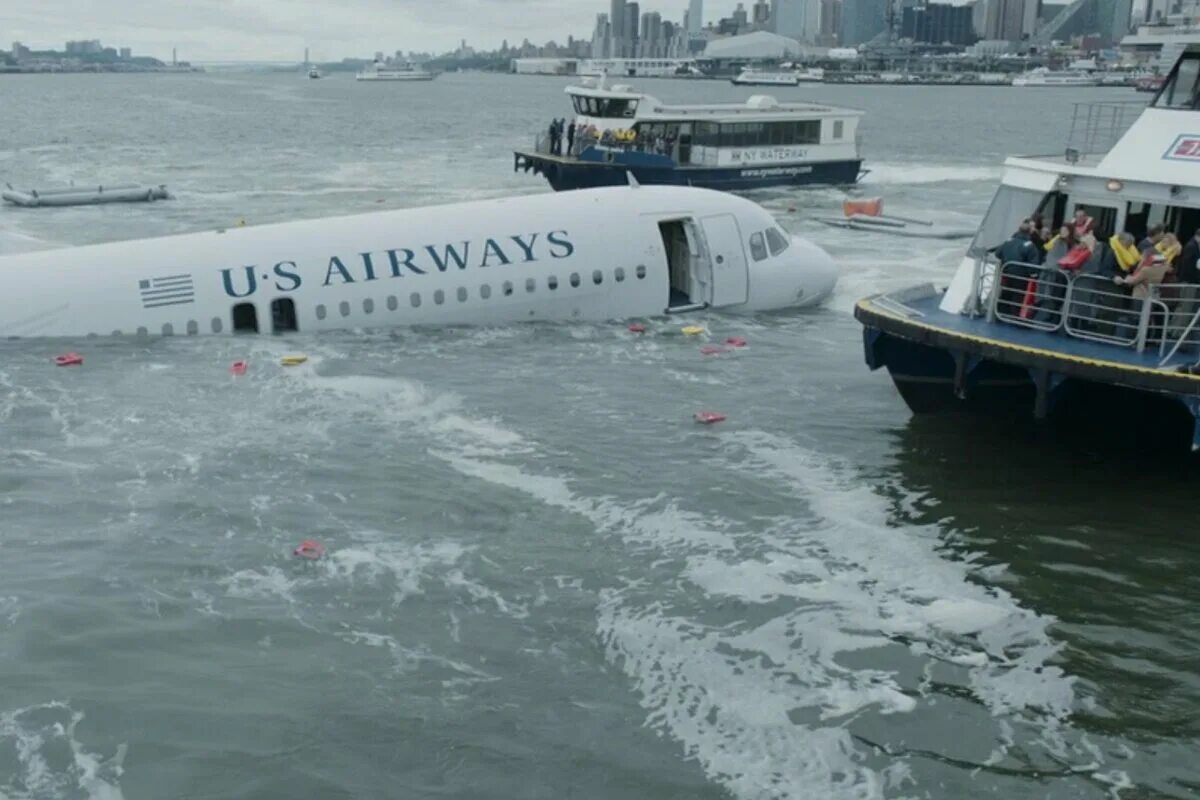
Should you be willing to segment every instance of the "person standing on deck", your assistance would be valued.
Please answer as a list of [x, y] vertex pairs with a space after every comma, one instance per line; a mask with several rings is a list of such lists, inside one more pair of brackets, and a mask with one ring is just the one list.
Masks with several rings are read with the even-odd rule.
[[1161, 224], [1155, 224], [1148, 229], [1145, 238], [1138, 244], [1138, 251], [1144, 255], [1154, 249], [1164, 237], [1164, 226]]
[[576, 132], [576, 124], [573, 119], [568, 126], [566, 131], [567, 143], [567, 154], [572, 156], [574, 149], [574, 144]]

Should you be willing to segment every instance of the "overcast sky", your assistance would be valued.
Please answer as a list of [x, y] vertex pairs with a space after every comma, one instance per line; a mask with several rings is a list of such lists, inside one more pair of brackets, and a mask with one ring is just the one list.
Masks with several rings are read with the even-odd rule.
[[[60, 48], [67, 39], [99, 38], [108, 46], [131, 46], [135, 53], [169, 59], [172, 47], [178, 47], [180, 58], [196, 61], [247, 60], [301, 60], [305, 46], [311, 47], [313, 60], [331, 60], [397, 50], [442, 51], [454, 48], [463, 37], [478, 49], [494, 49], [505, 38], [516, 44], [526, 37], [539, 44], [551, 38], [565, 41], [567, 34], [589, 38], [597, 12], [607, 12], [610, 0], [0, 0], [0, 41], [6, 50], [15, 39], [35, 49]], [[662, 11], [664, 18], [681, 21], [688, 0], [642, 0], [641, 11]], [[729, 14], [737, 0], [705, 0], [706, 19]]]

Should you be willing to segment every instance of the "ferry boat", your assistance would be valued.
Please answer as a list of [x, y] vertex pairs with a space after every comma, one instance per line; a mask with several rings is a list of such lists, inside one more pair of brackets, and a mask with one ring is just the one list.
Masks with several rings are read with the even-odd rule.
[[418, 65], [408, 62], [389, 65], [377, 61], [355, 74], [357, 81], [432, 81], [437, 74], [426, 71]]
[[322, 74], [319, 69], [316, 65], [311, 65], [308, 71], [308, 79], [318, 79], [322, 78]]
[[775, 71], [765, 71], [745, 68], [730, 80], [735, 85], [766, 86], [797, 86], [801, 82], [799, 77], [795, 72]]
[[565, 140], [555, 149], [545, 133], [538, 136], [532, 149], [514, 151], [514, 170], [543, 175], [556, 191], [625, 183], [629, 172], [642, 184], [674, 184], [726, 190], [740, 190], [779, 185], [850, 185], [860, 179], [862, 160], [858, 131], [862, 111], [809, 102], [779, 102], [771, 96], [754, 95], [742, 103], [672, 106], [623, 84], [605, 88], [603, 81], [565, 88], [573, 106], [576, 135], [570, 148]]
[[1027, 72], [1023, 73], [1013, 78], [1012, 85], [1018, 87], [1090, 87], [1100, 85], [1100, 80], [1089, 73], [1078, 71], [1051, 71], [1044, 67], [1039, 67]]
[[[886, 368], [909, 409], [918, 414], [957, 409], [1031, 412], [1036, 419], [1096, 420], [1113, 434], [1119, 428], [1147, 436], [1167, 434], [1173, 443], [1200, 448], [1200, 281], [1195, 266], [1200, 220], [1200, 102], [1195, 77], [1200, 71], [1200, 45], [1185, 50], [1148, 106], [1140, 102], [1078, 104], [1070, 144], [1060, 155], [1007, 158], [1002, 182], [970, 246], [947, 287], [924, 285], [862, 299], [854, 313], [864, 327], [865, 360], [871, 369]], [[1075, 258], [1058, 258], [1062, 248], [1051, 250], [1040, 265], [1029, 260], [1000, 261], [997, 250], [1029, 216], [1040, 212], [1052, 230], [1077, 216], [1097, 234]], [[1180, 255], [1164, 244], [1142, 248], [1143, 239], [1158, 224], [1186, 246]], [[1174, 262], [1165, 283], [1157, 252]]]

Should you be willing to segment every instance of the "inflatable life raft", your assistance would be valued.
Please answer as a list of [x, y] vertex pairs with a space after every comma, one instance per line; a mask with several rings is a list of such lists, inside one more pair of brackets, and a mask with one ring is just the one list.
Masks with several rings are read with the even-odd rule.
[[9, 203], [22, 207], [67, 206], [122, 202], [145, 202], [171, 198], [165, 185], [149, 186], [136, 184], [102, 185], [94, 187], [71, 187], [52, 189], [23, 191], [15, 189], [7, 183], [6, 188], [0, 192], [0, 198]]

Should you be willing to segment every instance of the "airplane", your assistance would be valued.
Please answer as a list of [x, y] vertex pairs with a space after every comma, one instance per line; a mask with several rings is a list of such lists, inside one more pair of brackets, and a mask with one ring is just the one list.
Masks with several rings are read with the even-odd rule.
[[0, 336], [9, 338], [137, 336], [307, 332], [391, 326], [500, 324], [533, 320], [603, 320], [676, 314], [710, 308], [744, 312], [817, 304], [831, 293], [838, 277], [831, 257], [813, 243], [785, 232], [765, 209], [744, 198], [703, 189], [635, 184], [289, 222], [0, 256]]

